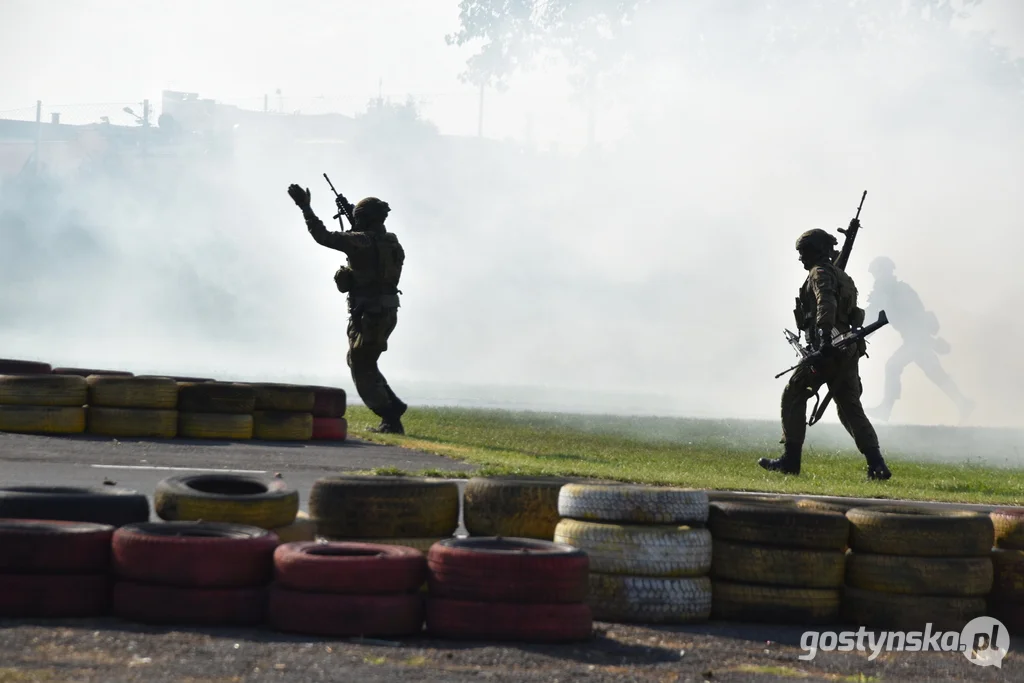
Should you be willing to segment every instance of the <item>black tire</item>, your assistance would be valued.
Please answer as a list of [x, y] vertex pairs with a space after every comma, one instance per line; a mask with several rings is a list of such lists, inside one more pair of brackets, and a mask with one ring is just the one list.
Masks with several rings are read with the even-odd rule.
[[853, 508], [846, 513], [851, 525], [850, 547], [853, 551], [874, 554], [927, 557], [988, 557], [995, 542], [995, 533], [992, 518], [986, 513], [958, 509], [936, 510], [904, 505]]
[[19, 360], [7, 359], [0, 359], [0, 375], [17, 375], [40, 374], [47, 374], [51, 373], [52, 369], [51, 365], [43, 362]]
[[250, 414], [255, 410], [256, 391], [250, 386], [237, 384], [214, 382], [179, 382], [178, 407], [179, 412], [194, 413]]
[[712, 502], [710, 506], [708, 526], [714, 538], [742, 543], [823, 550], [846, 550], [849, 536], [849, 522], [843, 514], [834, 511], [805, 509], [794, 505], [747, 504], [727, 502]]
[[56, 520], [86, 522], [111, 525], [116, 527], [148, 521], [150, 516], [149, 502], [145, 495], [133, 490], [126, 489], [42, 486], [23, 485], [0, 487], [0, 518]]
[[497, 536], [541, 539], [551, 541], [554, 537], [555, 529], [561, 518], [558, 512], [558, 500], [561, 487], [574, 480], [562, 477], [509, 477], [475, 477], [468, 480], [464, 492], [463, 514], [465, 527], [471, 536]]

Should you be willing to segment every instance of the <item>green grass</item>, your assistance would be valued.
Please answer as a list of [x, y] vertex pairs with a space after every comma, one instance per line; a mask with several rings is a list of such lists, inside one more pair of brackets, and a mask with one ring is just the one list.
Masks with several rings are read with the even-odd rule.
[[[807, 446], [800, 477], [786, 477], [762, 470], [756, 463], [758, 457], [779, 455], [778, 428], [757, 422], [571, 415], [454, 408], [411, 408], [403, 418], [406, 435], [381, 435], [364, 431], [380, 421], [363, 406], [351, 406], [348, 415], [350, 433], [357, 438], [418, 449], [473, 464], [478, 475], [573, 475], [628, 482], [672, 485], [712, 489], [962, 502], [1024, 504], [1024, 472], [1019, 468], [984, 466], [965, 457], [959, 462], [932, 462], [891, 454], [887, 457], [894, 477], [888, 482], [867, 482], [863, 457], [854, 450]], [[435, 470], [415, 473], [424, 476], [469, 476]], [[400, 474], [398, 469], [375, 470], [380, 474]]]

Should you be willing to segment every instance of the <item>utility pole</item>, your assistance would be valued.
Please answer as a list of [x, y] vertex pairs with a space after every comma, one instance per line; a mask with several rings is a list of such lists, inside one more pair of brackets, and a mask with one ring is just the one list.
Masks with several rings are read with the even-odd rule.
[[484, 102], [485, 94], [485, 83], [483, 80], [480, 84], [478, 111], [478, 131], [477, 136], [482, 138], [483, 132]]
[[37, 100], [36, 107], [36, 135], [34, 161], [34, 171], [38, 176], [40, 167], [41, 146], [42, 128], [41, 124], [42, 114], [42, 102]]

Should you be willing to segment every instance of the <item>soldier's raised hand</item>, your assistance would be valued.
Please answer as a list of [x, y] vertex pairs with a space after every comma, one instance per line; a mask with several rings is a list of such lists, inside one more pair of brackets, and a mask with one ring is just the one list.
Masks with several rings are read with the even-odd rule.
[[849, 225], [849, 229], [852, 230], [856, 230], [860, 228], [859, 218], [853, 218], [850, 223]]
[[296, 184], [291, 184], [288, 188], [288, 193], [299, 208], [305, 209], [309, 207], [311, 202], [311, 194], [308, 188], [304, 189], [300, 186]]

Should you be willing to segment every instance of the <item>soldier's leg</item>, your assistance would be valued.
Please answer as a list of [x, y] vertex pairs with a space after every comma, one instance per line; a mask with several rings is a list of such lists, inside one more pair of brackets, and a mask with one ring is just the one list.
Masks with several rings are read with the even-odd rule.
[[815, 394], [822, 382], [821, 377], [807, 368], [798, 368], [790, 378], [783, 392], [781, 400], [781, 418], [783, 435], [784, 453], [779, 459], [760, 458], [758, 464], [764, 469], [790, 474], [799, 474], [802, 455], [802, 448], [806, 434], [807, 410], [808, 399]]
[[396, 309], [386, 309], [378, 313], [363, 313], [358, 324], [350, 335], [349, 364], [357, 391], [365, 405], [383, 419], [379, 430], [393, 431], [387, 428], [401, 414], [395, 415], [396, 410], [395, 397], [378, 367], [379, 356], [387, 349], [387, 341], [397, 322]]
[[877, 434], [866, 414], [861, 402], [863, 388], [859, 373], [859, 358], [854, 358], [847, 363], [828, 386], [832, 392], [840, 422], [853, 438], [859, 451], [865, 456], [868, 467], [868, 477], [874, 479], [889, 479], [891, 476], [880, 450]]
[[914, 353], [913, 345], [904, 342], [887, 361], [885, 367], [885, 374], [884, 393], [881, 403], [868, 411], [873, 417], [888, 421], [895, 403], [901, 397], [901, 376], [907, 366], [913, 361]]
[[920, 349], [914, 360], [929, 379], [935, 384], [956, 404], [963, 420], [973, 411], [974, 402], [966, 397], [959, 389], [955, 383], [941, 365], [940, 361], [935, 351], [929, 348]]

